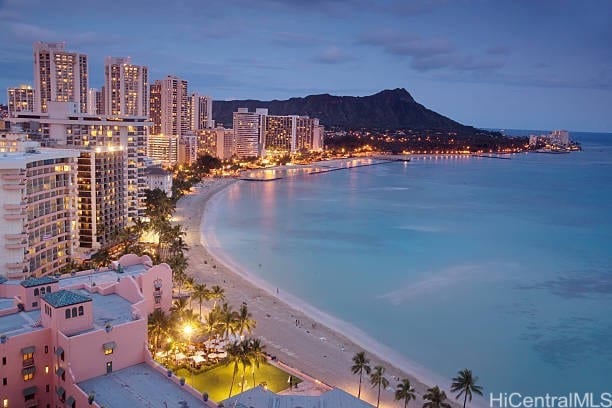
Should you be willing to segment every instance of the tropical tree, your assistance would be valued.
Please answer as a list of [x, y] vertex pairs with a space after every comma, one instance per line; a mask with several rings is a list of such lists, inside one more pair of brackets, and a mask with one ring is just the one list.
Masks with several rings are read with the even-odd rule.
[[153, 343], [155, 352], [159, 351], [159, 339], [167, 335], [170, 325], [170, 320], [168, 316], [160, 309], [155, 309], [153, 313], [149, 314], [148, 319], [148, 327], [149, 337], [153, 339]]
[[252, 360], [251, 357], [251, 350], [249, 341], [244, 341], [240, 343], [241, 351], [241, 362], [243, 370], [242, 371], [241, 393], [244, 392], [245, 379], [246, 371], [246, 367], [251, 365]]
[[212, 308], [207, 315], [204, 322], [204, 327], [205, 331], [211, 335], [215, 336], [219, 334], [220, 328], [220, 315], [219, 308]]
[[224, 303], [219, 310], [220, 317], [219, 322], [219, 329], [221, 336], [225, 339], [229, 339], [230, 334], [235, 334], [236, 332], [238, 315], [228, 303]]
[[246, 331], [249, 335], [256, 326], [256, 321], [252, 318], [252, 314], [248, 310], [247, 305], [243, 303], [240, 308], [237, 314], [237, 319], [236, 323], [237, 331], [240, 336], [243, 336]]
[[373, 371], [370, 376], [370, 384], [374, 387], [378, 386], [378, 392], [377, 405], [375, 406], [379, 407], [380, 399], [381, 387], [386, 388], [389, 384], [388, 378], [384, 377], [385, 368], [382, 366], [375, 366]]
[[423, 408], [451, 408], [451, 406], [447, 401], [446, 403], [447, 398], [445, 392], [439, 389], [437, 385], [435, 387], [429, 388], [423, 398], [426, 402], [423, 404]]
[[253, 387], [255, 387], [255, 368], [259, 369], [260, 363], [266, 362], [265, 347], [261, 343], [260, 339], [250, 339], [249, 344], [250, 342], [250, 351], [249, 356], [251, 360]]
[[188, 310], [188, 300], [185, 298], [177, 298], [173, 303], [173, 304], [170, 309], [172, 320], [178, 319], [182, 319], [184, 315], [186, 310]]
[[482, 386], [476, 384], [478, 377], [472, 375], [472, 371], [468, 369], [465, 369], [458, 372], [458, 376], [452, 379], [451, 392], [458, 392], [455, 399], [459, 399], [463, 395], [464, 397], [463, 408], [465, 408], [468, 397], [471, 403], [472, 400], [472, 395], [474, 394], [483, 395], [482, 389], [483, 390]]
[[416, 399], [415, 389], [412, 386], [409, 379], [404, 379], [396, 386], [395, 396], [395, 400], [398, 401], [404, 400], [404, 408], [408, 406], [409, 401]]
[[217, 305], [217, 301], [224, 300], [225, 298], [224, 289], [217, 285], [215, 285], [211, 287], [210, 298], [212, 300], [214, 300], [213, 307], [213, 308]]
[[226, 366], [232, 364], [234, 365], [233, 370], [232, 380], [229, 392], [229, 398], [231, 398], [232, 393], [236, 375], [238, 371], [238, 366], [242, 360], [242, 354], [243, 350], [239, 342], [234, 342], [227, 347], [226, 351], [228, 355], [226, 362]]
[[205, 284], [198, 283], [193, 286], [192, 298], [198, 301], [199, 305], [199, 313], [201, 317], [202, 311], [202, 303], [209, 298], [209, 290]]
[[369, 365], [370, 360], [366, 356], [364, 351], [356, 353], [353, 357], [353, 365], [351, 368], [352, 374], [359, 374], [359, 383], [358, 398], [360, 399], [361, 388], [362, 382], [362, 376], [364, 371], [368, 375], [370, 375], [371, 369]]

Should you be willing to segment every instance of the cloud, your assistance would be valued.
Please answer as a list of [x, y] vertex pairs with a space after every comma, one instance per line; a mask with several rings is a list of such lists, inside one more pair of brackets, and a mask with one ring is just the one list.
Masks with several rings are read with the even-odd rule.
[[410, 58], [410, 66], [420, 72], [443, 69], [450, 69], [462, 71], [482, 71], [495, 70], [504, 66], [504, 62], [498, 54], [502, 50], [495, 50], [495, 55], [480, 56], [463, 54], [448, 40], [441, 38], [425, 38], [409, 33], [403, 33], [387, 30], [365, 34], [358, 40], [358, 44], [378, 47], [388, 54], [404, 58]]
[[382, 47], [387, 53], [400, 56], [423, 57], [430, 57], [435, 55], [448, 54], [453, 52], [453, 47], [446, 39], [425, 39], [413, 34], [403, 34], [391, 31], [383, 31], [379, 32], [366, 34], [361, 37], [358, 42], [360, 44], [376, 46]]
[[496, 46], [490, 47], [485, 50], [485, 53], [491, 55], [507, 55], [511, 53], [511, 51], [510, 47], [501, 45], [500, 46]]
[[338, 47], [333, 46], [328, 48], [321, 53], [315, 56], [313, 59], [315, 62], [327, 64], [338, 64], [347, 62], [352, 60], [354, 58], [344, 52]]
[[294, 47], [297, 45], [317, 45], [321, 43], [322, 39], [316, 36], [305, 34], [290, 32], [275, 32], [271, 33], [272, 43], [276, 44], [290, 47]]
[[18, 42], [31, 43], [35, 41], [57, 41], [60, 36], [56, 31], [39, 26], [21, 22], [11, 22], [6, 25], [9, 32], [14, 37], [11, 39], [18, 41]]

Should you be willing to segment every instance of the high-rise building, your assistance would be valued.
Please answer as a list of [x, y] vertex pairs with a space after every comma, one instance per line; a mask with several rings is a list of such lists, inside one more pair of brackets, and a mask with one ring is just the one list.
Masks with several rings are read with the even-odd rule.
[[4, 277], [22, 279], [28, 276], [40, 276], [59, 272], [72, 258], [73, 252], [78, 244], [78, 234], [76, 212], [77, 182], [76, 175], [76, 159], [78, 152], [74, 150], [40, 148], [37, 142], [16, 140], [16, 148], [0, 157], [0, 181], [2, 192], [0, 196], [0, 210], [2, 221], [0, 225], [0, 279]]
[[18, 112], [34, 112], [34, 97], [35, 91], [31, 86], [27, 85], [21, 85], [16, 88], [8, 88], [7, 93], [8, 108], [9, 116], [14, 116]]
[[194, 134], [187, 134], [179, 137], [178, 150], [178, 164], [184, 164], [189, 165], [193, 163], [197, 160], [198, 154], [198, 137]]
[[130, 57], [107, 57], [105, 63], [105, 98], [105, 112], [109, 115], [140, 116], [145, 116], [149, 115], [149, 95], [148, 70], [146, 66], [132, 65]]
[[31, 115], [20, 115], [11, 119], [11, 123], [20, 123], [35, 124], [40, 133], [36, 136], [50, 146], [87, 147], [121, 147], [125, 151], [127, 160], [127, 182], [128, 222], [132, 222], [144, 215], [144, 192], [146, 188], [146, 181], [144, 173], [147, 150], [147, 128], [150, 124], [145, 117], [129, 116], [115, 117], [117, 116], [80, 114], [76, 105], [72, 103], [49, 102], [49, 111], [43, 114]]
[[204, 129], [196, 131], [197, 139], [197, 145], [198, 155], [206, 155], [217, 156], [217, 150], [218, 128], [213, 129]]
[[149, 118], [152, 123], [149, 134], [153, 135], [157, 135], [162, 133], [162, 115], [161, 92], [162, 86], [159, 80], [154, 82], [156, 83], [151, 84], [149, 93], [150, 97], [149, 108]]
[[274, 156], [277, 155], [282, 155], [291, 153], [295, 144], [297, 120], [297, 116], [275, 116], [271, 115], [265, 117], [262, 144], [262, 152], [266, 155]]
[[262, 139], [264, 126], [265, 117], [268, 113], [268, 109], [258, 109], [254, 112], [249, 112], [247, 108], [238, 108], [238, 111], [233, 113], [233, 126], [235, 142], [235, 153], [239, 158], [250, 157], [256, 157], [260, 155], [261, 149], [260, 143]]
[[191, 130], [196, 131], [204, 129], [210, 129], [214, 127], [214, 123], [212, 117], [212, 97], [201, 95], [197, 93], [192, 93], [190, 97]]
[[217, 151], [216, 156], [220, 159], [224, 160], [232, 158], [235, 154], [235, 142], [234, 131], [233, 129], [217, 128], [217, 140], [216, 147]]
[[290, 115], [286, 116], [269, 115], [265, 117], [264, 124], [262, 144], [262, 154], [269, 156], [292, 154], [302, 151], [320, 150], [321, 146], [320, 135], [320, 127], [318, 119], [305, 116]]
[[88, 92], [88, 106], [87, 113], [94, 115], [103, 115], [105, 111], [104, 104], [104, 95], [103, 93], [105, 88], [103, 86], [101, 90], [94, 88], [90, 88]]
[[78, 188], [78, 215], [79, 243], [81, 248], [92, 248], [96, 249], [110, 242], [113, 236], [126, 226], [128, 205], [127, 198], [127, 162], [125, 152], [121, 146], [115, 147], [100, 146], [93, 148], [81, 148], [77, 166]]
[[154, 124], [150, 134], [162, 134], [168, 136], [179, 136], [189, 131], [191, 124], [188, 90], [188, 82], [175, 76], [167, 76], [165, 79], [155, 81], [151, 87], [150, 100], [150, 117]]
[[178, 152], [179, 138], [178, 136], [156, 135], [149, 135], [147, 145], [147, 156], [152, 159], [161, 161], [162, 164], [166, 166], [172, 166], [178, 163]]
[[65, 43], [52, 43], [36, 42], [34, 46], [34, 65], [35, 99], [35, 112], [47, 112], [49, 101], [61, 102], [75, 102], [78, 107], [78, 112], [86, 113], [88, 105], [88, 75], [87, 56], [80, 53], [65, 51]]

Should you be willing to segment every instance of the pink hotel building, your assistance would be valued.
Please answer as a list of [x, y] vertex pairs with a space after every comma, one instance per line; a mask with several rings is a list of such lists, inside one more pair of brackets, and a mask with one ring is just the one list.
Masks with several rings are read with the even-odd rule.
[[[179, 401], [187, 401], [188, 406], [205, 406], [200, 394], [188, 387], [180, 387], [177, 377], [167, 378], [165, 369], [153, 361], [147, 347], [147, 316], [157, 308], [168, 311], [172, 301], [172, 271], [166, 263], [153, 266], [149, 256], [125, 255], [104, 272], [84, 271], [58, 279], [48, 276], [20, 281], [0, 277], [0, 398], [0, 408], [35, 407], [46, 408], [100, 406], [141, 406], [125, 399], [117, 405], [114, 398], [121, 398], [125, 390], [121, 383], [120, 370], [134, 370], [128, 376], [136, 378], [145, 376], [150, 383], [142, 385], [148, 397], [159, 401], [151, 406], [163, 406], [166, 401], [173, 407]], [[130, 396], [139, 392], [136, 381]]]

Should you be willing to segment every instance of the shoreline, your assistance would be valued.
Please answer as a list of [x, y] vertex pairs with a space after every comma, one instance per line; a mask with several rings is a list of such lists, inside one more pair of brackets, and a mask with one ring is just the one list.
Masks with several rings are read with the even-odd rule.
[[[422, 397], [429, 385], [438, 385], [447, 392], [448, 401], [454, 405], [454, 398], [448, 391], [450, 379], [441, 378], [425, 368], [415, 364], [354, 326], [316, 308], [290, 293], [277, 293], [273, 285], [246, 270], [231, 259], [216, 242], [214, 230], [203, 228], [206, 221], [207, 213], [218, 204], [231, 185], [247, 181], [213, 179], [198, 186], [198, 191], [182, 198], [177, 207], [177, 214], [184, 219], [187, 233], [189, 268], [195, 279], [211, 286], [217, 284], [224, 288], [228, 302], [234, 306], [245, 301], [258, 324], [252, 335], [262, 338], [268, 352], [286, 364], [325, 383], [356, 395], [359, 377], [351, 373], [352, 357], [357, 351], [365, 351], [370, 361], [370, 366], [383, 365], [386, 369], [385, 375], [390, 381], [389, 387], [381, 392], [381, 406], [395, 405], [394, 392], [397, 382], [395, 378], [409, 378], [417, 392], [417, 403], [422, 403]], [[376, 404], [376, 392], [369, 384], [369, 379], [364, 376], [362, 387], [362, 398], [372, 404]], [[473, 401], [471, 405], [477, 405], [478, 401]]]

